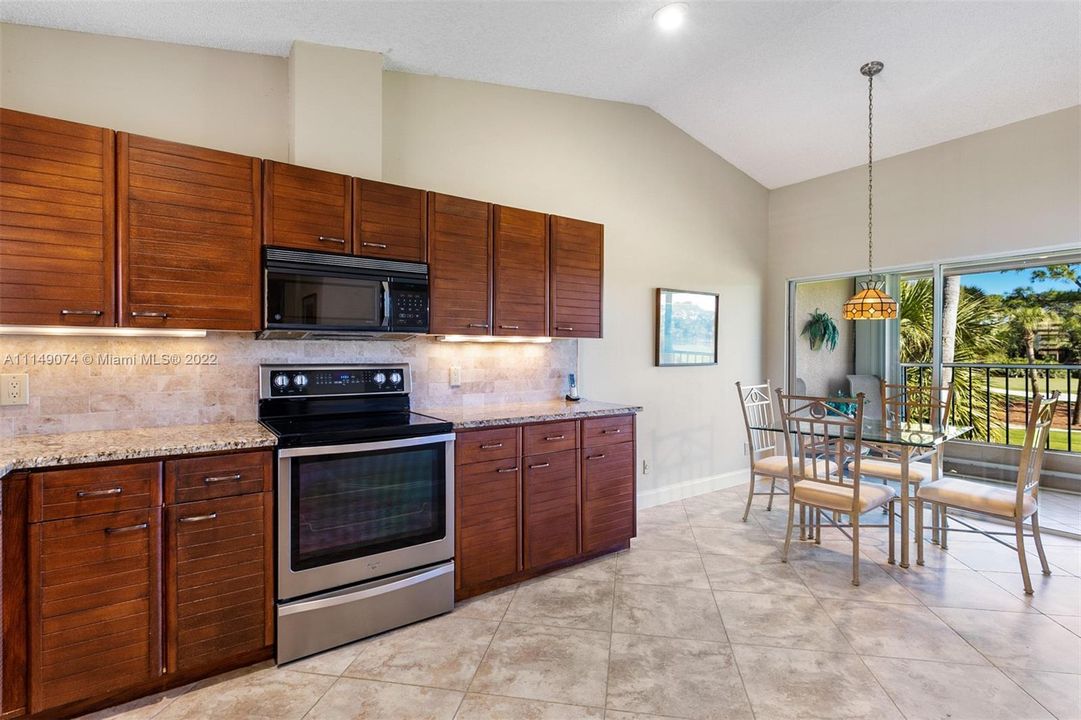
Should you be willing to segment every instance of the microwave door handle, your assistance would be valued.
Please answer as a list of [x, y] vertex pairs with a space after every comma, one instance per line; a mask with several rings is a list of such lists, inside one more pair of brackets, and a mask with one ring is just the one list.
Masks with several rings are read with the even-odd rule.
[[391, 305], [390, 284], [388, 280], [381, 281], [383, 296], [383, 318], [381, 324], [383, 328], [389, 329], [391, 322]]

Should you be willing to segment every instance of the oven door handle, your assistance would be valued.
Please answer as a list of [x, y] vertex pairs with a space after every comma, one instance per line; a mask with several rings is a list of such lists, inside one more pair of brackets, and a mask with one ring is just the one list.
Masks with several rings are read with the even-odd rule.
[[278, 605], [278, 614], [283, 616], [352, 603], [365, 598], [376, 596], [417, 585], [454, 571], [454, 567], [452, 563], [445, 564], [411, 576], [362, 590], [351, 592], [346, 592], [326, 598]]
[[382, 319], [381, 326], [388, 329], [390, 328], [391, 320], [391, 303], [390, 284], [388, 280], [381, 281], [382, 291], [383, 316]]

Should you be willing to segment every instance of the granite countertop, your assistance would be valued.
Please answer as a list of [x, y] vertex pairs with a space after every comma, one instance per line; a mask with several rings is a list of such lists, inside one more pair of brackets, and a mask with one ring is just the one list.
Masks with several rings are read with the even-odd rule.
[[412, 411], [451, 422], [460, 430], [549, 421], [570, 420], [596, 416], [606, 416], [641, 412], [644, 408], [636, 405], [618, 404], [586, 400], [571, 402], [562, 400], [500, 405], [483, 405], [463, 407], [414, 407]]
[[244, 422], [102, 431], [93, 431], [48, 435], [31, 435], [4, 440], [0, 446], [0, 478], [13, 470], [116, 461], [144, 458], [194, 454], [274, 446], [277, 438], [256, 421]]

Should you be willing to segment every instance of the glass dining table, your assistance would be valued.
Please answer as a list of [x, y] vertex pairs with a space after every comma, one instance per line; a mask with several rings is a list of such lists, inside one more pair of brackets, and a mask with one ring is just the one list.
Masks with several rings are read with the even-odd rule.
[[[898, 477], [900, 486], [901, 526], [900, 567], [909, 568], [911, 513], [911, 465], [919, 461], [930, 460], [931, 481], [939, 479], [942, 469], [942, 446], [948, 441], [962, 437], [971, 431], [972, 427], [948, 424], [937, 424], [903, 421], [886, 421], [879, 418], [866, 418], [862, 421], [861, 441], [864, 448], [869, 450], [876, 459], [889, 460], [899, 465]], [[756, 431], [782, 433], [784, 428], [779, 424], [766, 425], [752, 424], [750, 429]], [[855, 437], [855, 426], [849, 426], [844, 429], [845, 437]]]

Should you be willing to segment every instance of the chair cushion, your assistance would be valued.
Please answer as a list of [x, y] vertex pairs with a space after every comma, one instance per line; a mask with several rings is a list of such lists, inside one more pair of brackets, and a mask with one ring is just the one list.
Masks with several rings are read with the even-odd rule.
[[[937, 502], [978, 512], [1009, 518], [1015, 518], [1016, 487], [998, 486], [955, 478], [946, 478], [923, 486], [917, 492], [918, 497], [931, 502]], [[1026, 518], [1035, 513], [1038, 508], [1036, 500], [1028, 493], [1023, 498], [1022, 517]]]
[[[901, 466], [898, 461], [865, 457], [861, 459], [860, 467], [861, 477], [870, 477], [901, 481]], [[932, 468], [929, 462], [915, 462], [909, 464], [909, 481], [915, 483], [929, 482], [932, 478]]]
[[[788, 457], [782, 454], [762, 458], [754, 463], [754, 472], [758, 474], [782, 478], [787, 478], [789, 471]], [[819, 474], [826, 474], [833, 475], [835, 471], [835, 464], [828, 461], [819, 461], [818, 470]], [[793, 470], [798, 474], [799, 466], [798, 460], [793, 462]], [[809, 460], [806, 466], [808, 473], [812, 472]]]
[[[796, 483], [793, 492], [795, 502], [804, 502], [820, 507], [846, 512], [850, 512], [853, 506], [853, 487], [804, 480]], [[896, 496], [896, 491], [890, 486], [874, 484], [860, 483], [859, 510], [861, 514], [870, 509], [883, 505]]]

